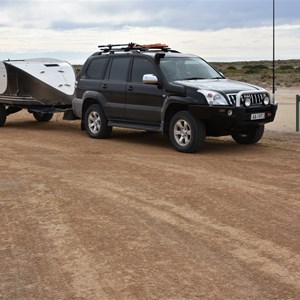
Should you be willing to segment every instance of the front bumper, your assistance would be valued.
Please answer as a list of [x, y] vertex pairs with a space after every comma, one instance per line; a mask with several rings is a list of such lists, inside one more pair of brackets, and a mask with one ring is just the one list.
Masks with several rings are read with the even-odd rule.
[[[273, 121], [275, 117], [277, 109], [277, 104], [271, 104], [266, 106], [254, 106], [247, 108], [243, 107], [229, 106], [209, 106], [193, 105], [189, 105], [190, 110], [196, 118], [200, 119], [207, 123], [212, 125], [216, 128], [231, 130], [236, 130], [244, 127], [251, 126], [268, 123]], [[265, 118], [257, 120], [251, 120], [251, 115], [259, 113], [265, 113]]]

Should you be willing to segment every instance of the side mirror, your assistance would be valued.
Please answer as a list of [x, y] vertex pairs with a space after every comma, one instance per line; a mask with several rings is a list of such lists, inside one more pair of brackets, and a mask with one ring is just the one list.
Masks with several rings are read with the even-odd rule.
[[144, 75], [143, 76], [143, 83], [146, 84], [154, 84], [152, 85], [158, 84], [158, 80], [157, 76], [156, 76], [152, 74], [146, 74]]

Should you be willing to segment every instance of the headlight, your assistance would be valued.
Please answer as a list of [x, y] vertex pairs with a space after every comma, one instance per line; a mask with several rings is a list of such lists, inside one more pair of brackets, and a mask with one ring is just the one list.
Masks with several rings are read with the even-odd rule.
[[200, 89], [196, 92], [202, 93], [205, 97], [209, 105], [228, 105], [228, 104], [224, 96], [217, 92], [213, 91], [203, 90]]
[[269, 105], [270, 103], [270, 98], [267, 96], [265, 96], [263, 100], [264, 105]]

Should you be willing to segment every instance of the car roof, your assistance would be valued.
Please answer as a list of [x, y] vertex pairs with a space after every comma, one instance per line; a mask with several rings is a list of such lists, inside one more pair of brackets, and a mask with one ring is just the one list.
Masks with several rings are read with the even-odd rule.
[[145, 52], [133, 51], [121, 52], [116, 51], [112, 53], [104, 53], [99, 51], [92, 54], [91, 57], [100, 56], [123, 56], [130, 55], [141, 56], [146, 56], [150, 57], [154, 59], [156, 54], [161, 54], [163, 58], [164, 57], [197, 57], [199, 56], [192, 54], [182, 53], [176, 52], [178, 53], [168, 52], [159, 51], [157, 52]]
[[140, 56], [138, 55], [144, 56], [142, 55], [148, 56], [154, 58], [158, 55], [160, 58], [165, 57], [197, 57], [196, 55], [190, 54], [183, 54], [176, 50], [169, 48], [168, 45], [159, 43], [153, 44], [147, 44], [141, 45], [134, 43], [129, 43], [127, 44], [113, 44], [103, 45], [97, 46], [101, 49], [90, 56], [93, 57], [103, 55], [107, 55], [111, 56], [118, 55], [135, 55]]

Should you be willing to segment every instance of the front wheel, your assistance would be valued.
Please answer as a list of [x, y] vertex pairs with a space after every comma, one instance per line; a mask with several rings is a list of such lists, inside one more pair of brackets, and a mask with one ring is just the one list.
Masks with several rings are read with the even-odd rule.
[[33, 112], [33, 115], [35, 119], [39, 122], [47, 122], [51, 120], [53, 116], [53, 113], [49, 113], [37, 112]]
[[196, 118], [188, 111], [180, 111], [173, 116], [170, 123], [169, 128], [169, 138], [171, 143], [176, 150], [180, 152], [188, 153], [197, 152], [203, 147], [206, 135], [206, 129], [204, 123]]
[[7, 113], [6, 109], [4, 105], [0, 104], [0, 127], [3, 127], [4, 126], [6, 121]]
[[90, 137], [100, 139], [108, 137], [111, 133], [112, 129], [112, 127], [108, 125], [108, 122], [106, 117], [101, 107], [97, 104], [93, 104], [87, 108], [84, 119], [84, 126], [86, 131]]
[[262, 137], [264, 133], [264, 125], [259, 125], [257, 126], [248, 128], [240, 132], [237, 132], [232, 134], [232, 138], [238, 143], [241, 144], [254, 144], [258, 142]]

